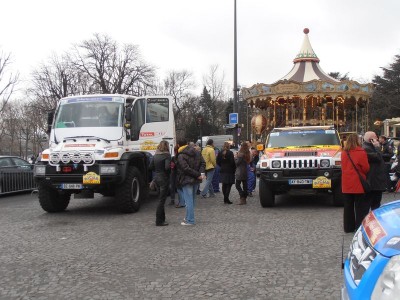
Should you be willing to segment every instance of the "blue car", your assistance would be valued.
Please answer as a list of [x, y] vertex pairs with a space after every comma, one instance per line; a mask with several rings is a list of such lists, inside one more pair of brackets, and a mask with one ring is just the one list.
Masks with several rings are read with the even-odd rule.
[[344, 264], [344, 284], [342, 288], [342, 299], [357, 300], [366, 299], [379, 300], [400, 299], [400, 200], [398, 200], [384, 205], [368, 214], [363, 221], [362, 225], [355, 234], [351, 243], [349, 253]]

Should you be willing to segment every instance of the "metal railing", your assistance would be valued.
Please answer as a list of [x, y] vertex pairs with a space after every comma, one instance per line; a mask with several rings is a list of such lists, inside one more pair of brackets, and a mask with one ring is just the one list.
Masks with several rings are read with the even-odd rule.
[[21, 191], [29, 191], [33, 190], [37, 188], [37, 186], [34, 180], [32, 171], [8, 170], [0, 170], [0, 195], [5, 194]]

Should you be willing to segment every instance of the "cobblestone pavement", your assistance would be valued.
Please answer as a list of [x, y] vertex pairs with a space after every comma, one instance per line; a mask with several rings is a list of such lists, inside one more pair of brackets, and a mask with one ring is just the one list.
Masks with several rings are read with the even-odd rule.
[[[346, 254], [352, 234], [342, 234], [342, 208], [332, 207], [327, 196], [310, 196], [302, 195], [278, 197], [277, 207], [270, 209], [261, 209], [257, 192], [246, 206], [224, 205], [221, 193], [215, 198], [197, 199], [196, 214], [197, 226], [180, 226], [184, 214], [184, 209], [166, 205], [167, 220], [171, 225], [164, 227], [155, 227], [156, 199], [149, 199], [137, 214], [121, 215], [114, 205], [112, 199], [99, 196], [94, 199], [73, 199], [66, 213], [48, 214], [41, 210], [36, 196], [27, 194], [0, 197], [0, 299], [339, 299], [342, 279], [341, 264], [341, 251], [343, 236]], [[238, 203], [238, 193], [232, 188], [232, 200]], [[385, 201], [394, 199], [393, 194], [386, 194]]]

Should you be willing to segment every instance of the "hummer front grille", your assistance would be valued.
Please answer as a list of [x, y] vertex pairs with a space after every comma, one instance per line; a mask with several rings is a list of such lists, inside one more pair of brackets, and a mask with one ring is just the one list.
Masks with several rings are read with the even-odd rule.
[[298, 157], [311, 156], [315, 156], [313, 157], [317, 156], [317, 152], [315, 151], [309, 151], [305, 152], [285, 152], [285, 157]]
[[318, 160], [316, 159], [288, 159], [282, 161], [282, 165], [284, 169], [296, 169], [313, 168], [317, 168], [318, 166]]

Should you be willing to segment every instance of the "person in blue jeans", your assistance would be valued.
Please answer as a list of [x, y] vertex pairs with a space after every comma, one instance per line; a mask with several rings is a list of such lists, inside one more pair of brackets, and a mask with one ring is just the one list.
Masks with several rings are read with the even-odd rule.
[[203, 178], [202, 173], [204, 173], [205, 167], [205, 162], [200, 152], [198, 151], [192, 146], [187, 145], [187, 140], [182, 140], [178, 142], [180, 146], [178, 150], [177, 179], [178, 185], [182, 191], [182, 195], [184, 199], [186, 210], [186, 214], [184, 219], [181, 225], [195, 225], [195, 219], [194, 210], [196, 193], [198, 186], [201, 182]]
[[205, 168], [206, 182], [204, 188], [201, 193], [202, 198], [206, 198], [208, 193], [210, 197], [215, 197], [214, 191], [213, 189], [212, 182], [215, 170], [216, 164], [216, 159], [215, 152], [212, 139], [208, 139], [206, 147], [202, 150], [202, 156], [205, 162]]

